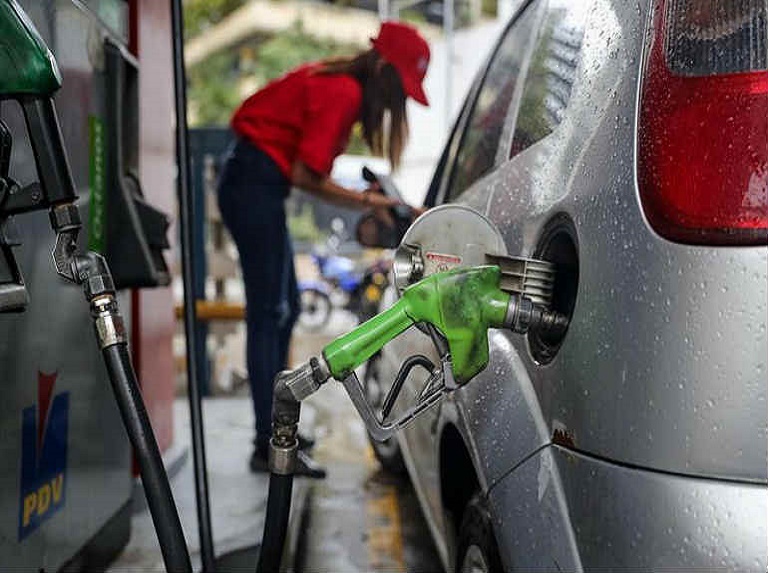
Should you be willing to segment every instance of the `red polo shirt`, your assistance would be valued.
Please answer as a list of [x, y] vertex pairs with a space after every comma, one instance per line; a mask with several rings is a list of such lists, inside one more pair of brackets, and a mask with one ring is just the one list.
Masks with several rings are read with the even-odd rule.
[[243, 102], [232, 118], [231, 125], [236, 133], [269, 155], [289, 180], [293, 163], [298, 159], [317, 173], [326, 175], [330, 173], [335, 158], [345, 150], [352, 127], [359, 118], [362, 98], [362, 86], [352, 77], [344, 74], [326, 75], [316, 73], [319, 64], [310, 64], [299, 68], [285, 76], [270, 83]]

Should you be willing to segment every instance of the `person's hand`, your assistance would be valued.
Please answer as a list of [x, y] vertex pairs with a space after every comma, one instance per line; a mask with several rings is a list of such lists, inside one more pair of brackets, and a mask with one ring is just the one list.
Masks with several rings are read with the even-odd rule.
[[400, 201], [382, 194], [370, 188], [363, 192], [363, 199], [366, 206], [375, 210], [380, 209], [388, 209], [401, 204]]
[[418, 217], [423, 214], [429, 209], [428, 207], [410, 206], [410, 208], [414, 216], [414, 218]]

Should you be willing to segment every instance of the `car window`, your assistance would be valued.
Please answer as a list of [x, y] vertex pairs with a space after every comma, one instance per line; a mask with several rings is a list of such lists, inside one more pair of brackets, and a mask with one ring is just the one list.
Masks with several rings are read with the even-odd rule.
[[533, 32], [539, 0], [529, 4], [507, 30], [489, 64], [471, 111], [465, 124], [465, 128], [455, 162], [455, 166], [446, 196], [447, 201], [454, 200], [475, 181], [487, 173], [493, 166], [499, 141], [525, 55], [525, 48]]
[[562, 120], [569, 101], [584, 33], [587, 2], [582, 0], [551, 0], [548, 4], [526, 75], [517, 116], [509, 157], [513, 157], [551, 133]]

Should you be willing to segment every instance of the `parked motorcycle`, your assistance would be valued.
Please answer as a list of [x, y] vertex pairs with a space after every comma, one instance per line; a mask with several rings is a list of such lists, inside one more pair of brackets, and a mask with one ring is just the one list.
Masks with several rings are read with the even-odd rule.
[[338, 305], [354, 314], [360, 323], [377, 314], [382, 295], [388, 284], [389, 261], [382, 259], [363, 269], [351, 258], [337, 254], [340, 246], [346, 238], [344, 223], [340, 218], [332, 221], [332, 233], [323, 248], [314, 250], [311, 257], [319, 273], [319, 278], [300, 281], [299, 286], [302, 307], [298, 323], [307, 331], [317, 331], [327, 325], [334, 307]]

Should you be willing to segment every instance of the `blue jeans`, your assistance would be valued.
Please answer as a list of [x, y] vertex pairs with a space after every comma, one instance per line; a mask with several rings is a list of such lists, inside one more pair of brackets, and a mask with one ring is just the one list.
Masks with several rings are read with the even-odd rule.
[[246, 298], [247, 346], [247, 365], [256, 425], [256, 447], [261, 453], [266, 453], [271, 432], [271, 411], [273, 391], [273, 380], [276, 374], [287, 367], [288, 353], [291, 333], [300, 310], [300, 301], [293, 261], [293, 252], [286, 224], [284, 201], [290, 190], [290, 183], [270, 157], [244, 140], [240, 140], [228, 153], [219, 182], [218, 201], [223, 221], [233, 238], [239, 252]]

